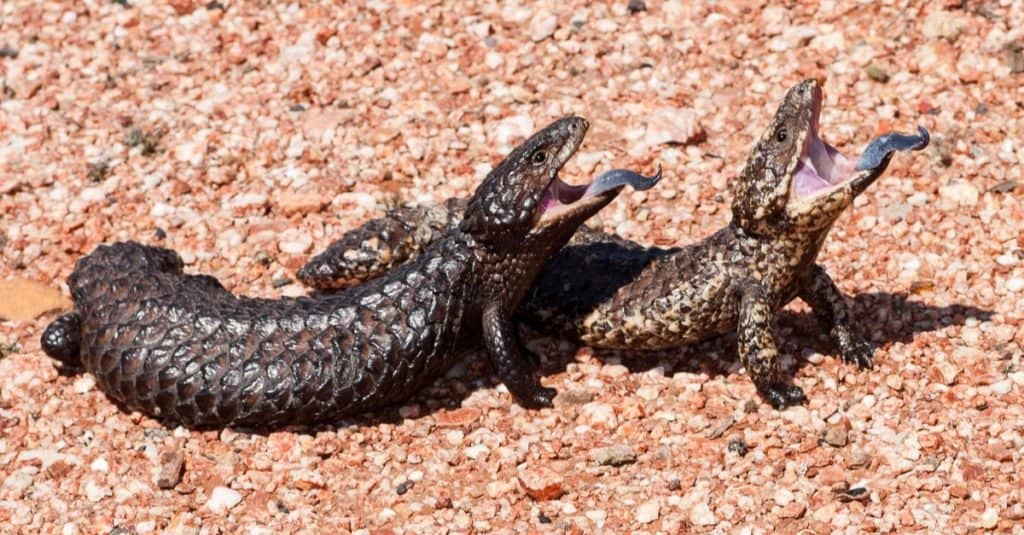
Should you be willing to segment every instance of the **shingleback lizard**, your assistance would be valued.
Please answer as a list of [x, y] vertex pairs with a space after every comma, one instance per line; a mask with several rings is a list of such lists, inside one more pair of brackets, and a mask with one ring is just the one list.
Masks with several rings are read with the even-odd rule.
[[237, 298], [211, 276], [182, 274], [182, 259], [171, 250], [129, 242], [101, 246], [78, 261], [69, 279], [75, 309], [52, 322], [42, 336], [41, 345], [50, 356], [93, 373], [101, 390], [127, 407], [170, 422], [199, 427], [241, 425], [262, 427], [325, 421], [401, 401], [444, 372], [464, 352], [482, 342], [499, 377], [522, 404], [532, 407], [550, 405], [554, 390], [540, 386], [531, 357], [519, 347], [511, 316], [547, 259], [561, 248], [582, 222], [613, 200], [625, 185], [649, 188], [661, 175], [649, 179], [623, 169], [604, 173], [588, 187], [570, 187], [556, 176], [582, 143], [589, 123], [575, 116], [558, 120], [528, 139], [491, 171], [468, 202], [463, 217], [417, 257], [383, 277], [332, 295], [274, 299]]

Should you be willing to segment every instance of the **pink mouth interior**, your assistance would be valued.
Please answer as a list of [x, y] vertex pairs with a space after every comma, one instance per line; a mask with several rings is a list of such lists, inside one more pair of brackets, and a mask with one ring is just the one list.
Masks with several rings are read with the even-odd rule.
[[807, 133], [806, 139], [797, 166], [792, 185], [793, 196], [798, 199], [804, 199], [833, 189], [853, 177], [854, 163], [843, 155], [835, 148], [821, 140], [817, 133], [821, 102], [819, 98], [815, 103], [811, 127]]
[[546, 189], [540, 201], [539, 214], [541, 215], [559, 208], [570, 205], [582, 199], [586, 195], [589, 185], [571, 185], [564, 182], [556, 177]]

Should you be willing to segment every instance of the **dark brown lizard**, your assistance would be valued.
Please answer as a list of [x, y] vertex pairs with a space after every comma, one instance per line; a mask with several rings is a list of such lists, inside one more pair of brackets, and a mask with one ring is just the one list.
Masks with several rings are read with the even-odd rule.
[[571, 117], [556, 121], [521, 144], [487, 176], [470, 199], [461, 219], [412, 261], [371, 282], [330, 295], [261, 300], [234, 296], [210, 276], [182, 274], [182, 259], [171, 250], [129, 242], [101, 246], [78, 261], [69, 279], [75, 310], [53, 321], [43, 334], [41, 343], [48, 355], [95, 374], [99, 388], [125, 406], [171, 422], [200, 427], [238, 425], [262, 427], [325, 421], [391, 404], [408, 397], [449, 368], [464, 351], [483, 344], [497, 374], [520, 403], [534, 408], [549, 405], [555, 391], [540, 385], [531, 356], [520, 348], [511, 317], [545, 261], [562, 247], [582, 222], [613, 200], [625, 184], [648, 188], [657, 180], [621, 170], [605, 173], [588, 188], [569, 187], [556, 174], [579, 148], [589, 124], [582, 118]]
[[[869, 368], [874, 350], [856, 330], [844, 298], [816, 258], [834, 221], [886, 168], [894, 151], [923, 149], [929, 139], [923, 127], [918, 135], [889, 134], [872, 140], [857, 163], [845, 157], [817, 136], [822, 96], [818, 82], [809, 79], [790, 89], [760, 140], [753, 149], [735, 186], [731, 224], [696, 244], [674, 249], [650, 248], [582, 226], [570, 243], [551, 259], [521, 307], [519, 319], [543, 332], [567, 335], [593, 347], [632, 350], [666, 350], [736, 330], [739, 357], [763, 397], [778, 408], [805, 400], [803, 390], [781, 378], [772, 324], [775, 312], [797, 296], [809, 304], [836, 344], [843, 359]], [[325, 288], [369, 276], [409, 259], [454, 222], [454, 204], [431, 208], [407, 207], [351, 231], [301, 269], [298, 277], [308, 285]]]

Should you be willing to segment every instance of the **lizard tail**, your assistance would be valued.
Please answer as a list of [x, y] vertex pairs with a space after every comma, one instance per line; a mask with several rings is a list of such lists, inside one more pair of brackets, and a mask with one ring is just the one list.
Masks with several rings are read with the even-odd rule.
[[47, 326], [40, 339], [41, 347], [46, 354], [68, 366], [81, 367], [80, 351], [81, 329], [81, 317], [78, 312], [71, 312], [60, 316]]

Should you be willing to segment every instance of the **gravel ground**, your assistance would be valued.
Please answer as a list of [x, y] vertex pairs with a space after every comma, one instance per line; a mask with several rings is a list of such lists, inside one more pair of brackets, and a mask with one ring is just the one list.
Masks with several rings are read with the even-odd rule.
[[[660, 161], [667, 177], [650, 192], [625, 194], [600, 214], [598, 225], [659, 246], [695, 241], [729, 220], [730, 184], [786, 88], [805, 77], [824, 79], [823, 137], [850, 155], [876, 134], [924, 125], [934, 134], [926, 152], [897, 155], [886, 174], [837, 222], [821, 257], [878, 347], [875, 370], [859, 371], [838, 361], [802, 304], [792, 304], [778, 326], [789, 369], [810, 396], [809, 405], [779, 412], [760, 402], [726, 340], [639, 359], [581, 349], [562, 366], [553, 357], [545, 383], [562, 391], [554, 409], [532, 412], [516, 406], [479, 358], [470, 358], [406, 406], [326, 427], [265, 433], [171, 430], [144, 416], [123, 413], [85, 376], [63, 376], [39, 350], [38, 336], [52, 314], [0, 326], [0, 533], [393, 532], [893, 532], [1024, 532], [1024, 405], [1024, 242], [1020, 138], [1024, 137], [1024, 4], [1010, 0], [919, 2], [795, 2], [792, 10], [743, 1], [691, 6], [685, 1], [541, 2], [536, 7], [456, 0], [343, 3], [334, 7], [299, 7], [300, 3], [101, 0], [50, 2], [15, 0], [0, 5], [0, 246], [0, 279], [34, 280], [61, 294], [75, 260], [104, 241], [131, 239], [171, 247], [184, 255], [190, 271], [212, 273], [234, 292], [268, 296], [304, 292], [290, 277], [309, 255], [397, 200], [435, 200], [468, 193], [507, 149], [554, 117], [577, 112], [593, 122], [587, 142], [563, 175], [571, 182], [613, 166], [649, 171]], [[569, 349], [555, 340], [531, 343], [549, 357]]]

